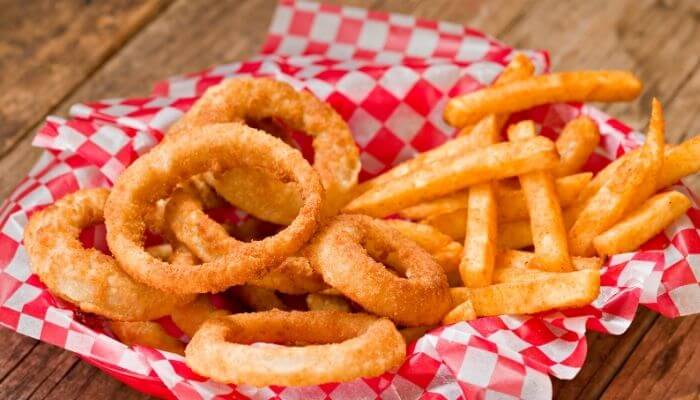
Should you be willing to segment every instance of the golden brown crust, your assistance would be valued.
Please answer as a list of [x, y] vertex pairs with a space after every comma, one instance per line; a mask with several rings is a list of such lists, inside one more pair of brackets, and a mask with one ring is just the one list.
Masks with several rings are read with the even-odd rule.
[[120, 268], [115, 259], [95, 249], [84, 248], [79, 239], [80, 232], [86, 227], [102, 222], [104, 205], [109, 193], [108, 189], [89, 189], [78, 191], [66, 196], [51, 206], [33, 215], [26, 228], [24, 242], [31, 261], [31, 267], [52, 293], [74, 304], [83, 311], [94, 313], [116, 320], [148, 320], [168, 315], [176, 306], [192, 301], [192, 296], [173, 296], [135, 281]]
[[[347, 124], [331, 107], [307, 92], [299, 92], [286, 83], [266, 78], [231, 78], [208, 90], [179, 121], [174, 124], [166, 137], [166, 142], [196, 127], [214, 123], [251, 120], [264, 121], [272, 118], [280, 120], [290, 129], [308, 134], [313, 137], [314, 157], [313, 167], [318, 173], [326, 193], [326, 202], [323, 215], [334, 215], [348, 199], [348, 193], [355, 187], [360, 169], [359, 153]], [[263, 171], [252, 171], [248, 169], [230, 171], [207, 179], [221, 195], [232, 204], [261, 219], [278, 224], [288, 224], [295, 216], [300, 206], [298, 188], [293, 183], [283, 183]]]
[[154, 348], [182, 355], [184, 355], [185, 346], [181, 341], [167, 333], [159, 323], [150, 321], [125, 322], [119, 321], [110, 321], [109, 325], [112, 331], [121, 342], [127, 345], [137, 345]]
[[[352, 314], [335, 311], [286, 312], [275, 310], [273, 311], [232, 315], [207, 321], [200, 329], [186, 348], [186, 364], [197, 373], [223, 383], [246, 384], [257, 386], [275, 385], [294, 386], [312, 385], [330, 382], [344, 382], [363, 377], [374, 377], [401, 364], [405, 356], [405, 342], [391, 321], [364, 314]], [[249, 346], [255, 342], [292, 344], [305, 343], [310, 345], [300, 347], [261, 345]]]
[[[340, 215], [328, 224], [316, 237], [306, 251], [313, 267], [321, 273], [325, 281], [370, 312], [387, 317], [402, 325], [408, 326], [431, 325], [437, 323], [448, 310], [451, 304], [445, 273], [432, 256], [415, 243], [387, 225], [366, 216], [358, 215]], [[392, 266], [406, 277], [394, 275], [375, 259], [392, 260]]]
[[[137, 160], [119, 176], [108, 199], [105, 209], [108, 244], [120, 264], [133, 278], [158, 288], [176, 293], [189, 293], [217, 291], [261, 277], [301, 248], [314, 233], [319, 222], [323, 195], [318, 176], [301, 155], [278, 139], [241, 124], [233, 123], [208, 125], [191, 131], [158, 146]], [[221, 256], [196, 266], [165, 263], [151, 256], [143, 249], [144, 217], [152, 205], [159, 199], [168, 197], [180, 182], [207, 171], [220, 172], [239, 165], [251, 166], [275, 172], [279, 179], [296, 181], [302, 189], [304, 204], [295, 220], [278, 234], [255, 242], [243, 243], [227, 236], [227, 241], [220, 243]]]

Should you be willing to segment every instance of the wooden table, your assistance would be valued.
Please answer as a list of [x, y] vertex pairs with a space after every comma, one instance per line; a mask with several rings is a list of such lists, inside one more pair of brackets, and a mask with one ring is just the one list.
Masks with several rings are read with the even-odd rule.
[[[66, 115], [69, 105], [80, 101], [110, 97], [146, 95], [153, 82], [171, 75], [252, 56], [261, 44], [276, 3], [272, 0], [177, 0], [131, 1], [109, 0], [28, 1], [0, 0], [0, 172], [0, 199], [5, 197], [38, 157], [39, 150], [29, 147], [35, 131], [48, 114]], [[645, 127], [651, 96], [658, 96], [667, 109], [667, 138], [675, 143], [700, 131], [700, 119], [697, 115], [700, 86], [700, 5], [697, 1], [645, 0], [566, 2], [558, 0], [526, 1], [498, 0], [449, 1], [356, 0], [343, 2], [373, 9], [406, 13], [429, 19], [441, 19], [472, 26], [517, 47], [550, 49], [554, 69], [619, 68], [632, 70], [643, 79], [646, 89], [638, 102], [607, 107], [608, 111], [636, 128]], [[584, 368], [575, 380], [554, 382], [558, 398], [700, 398], [700, 316], [669, 320], [642, 309], [627, 333], [621, 336], [589, 335], [589, 355]], [[0, 328], [0, 399], [89, 399], [98, 398], [133, 399], [146, 397], [124, 386], [68, 352]]]

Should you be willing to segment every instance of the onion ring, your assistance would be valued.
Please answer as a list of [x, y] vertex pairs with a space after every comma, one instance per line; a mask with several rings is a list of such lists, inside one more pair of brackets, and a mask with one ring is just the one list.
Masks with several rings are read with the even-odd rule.
[[116, 337], [123, 343], [130, 346], [137, 345], [154, 348], [182, 355], [184, 355], [185, 346], [181, 341], [167, 333], [159, 323], [151, 321], [138, 321], [134, 322], [114, 321], [109, 321], [110, 328]]
[[176, 308], [171, 314], [171, 318], [175, 325], [189, 337], [193, 337], [196, 332], [207, 319], [227, 315], [231, 313], [224, 309], [217, 309], [212, 303], [208, 295], [199, 295], [194, 301], [186, 305]]
[[289, 310], [289, 308], [277, 295], [274, 290], [267, 289], [251, 285], [244, 285], [233, 288], [232, 290], [239, 300], [254, 311], [267, 311], [275, 309], [282, 310]]
[[53, 294], [74, 304], [83, 311], [100, 315], [114, 320], [139, 321], [154, 319], [167, 315], [176, 307], [193, 300], [193, 296], [172, 296], [134, 280], [122, 270], [115, 259], [95, 249], [84, 248], [78, 238], [83, 228], [102, 222], [104, 206], [109, 194], [108, 189], [88, 189], [78, 191], [64, 197], [51, 206], [34, 214], [26, 226], [24, 242], [31, 261], [31, 267]]
[[[207, 125], [159, 145], [133, 163], [117, 179], [105, 207], [108, 245], [124, 270], [136, 279], [157, 288], [175, 293], [191, 293], [214, 292], [261, 277], [301, 248], [311, 237], [319, 224], [323, 192], [318, 176], [298, 151], [291, 148], [278, 139], [241, 124], [233, 123]], [[229, 237], [226, 242], [220, 243], [222, 256], [196, 266], [166, 263], [153, 257], [143, 249], [145, 226], [144, 217], [159, 199], [168, 197], [180, 182], [209, 170], [220, 172], [240, 165], [245, 165], [273, 171], [280, 180], [298, 181], [304, 204], [293, 222], [277, 234], [259, 241], [244, 243]]]
[[[377, 376], [401, 364], [405, 356], [405, 342], [391, 321], [364, 314], [353, 314], [335, 311], [286, 312], [274, 310], [266, 312], [236, 314], [207, 321], [191, 340], [186, 349], [186, 363], [196, 373], [223, 383], [246, 384], [260, 387], [269, 385], [296, 386], [314, 385], [329, 382], [346, 382], [362, 377]], [[290, 343], [307, 343], [312, 344], [304, 347], [270, 346], [249, 346], [255, 342]]]
[[[175, 236], [177, 240], [185, 244], [196, 256], [205, 261], [211, 261], [228, 252], [227, 242], [238, 241], [230, 236], [223, 226], [210, 219], [203, 210], [204, 204], [193, 192], [178, 189], [170, 198], [166, 207], [165, 216], [169, 229]], [[289, 294], [299, 294], [319, 291], [327, 288], [319, 274], [315, 272], [307, 260], [302, 257], [289, 257], [277, 267], [260, 279], [254, 279], [248, 282], [253, 285]]]
[[[360, 215], [340, 215], [328, 224], [315, 238], [305, 251], [313, 267], [321, 273], [325, 281], [344, 295], [372, 313], [389, 318], [401, 325], [408, 326], [433, 325], [438, 322], [451, 306], [447, 279], [444, 272], [431, 255], [415, 243], [381, 221]], [[394, 260], [393, 267], [406, 277], [394, 275], [372, 257], [382, 260]]]
[[[334, 215], [348, 200], [349, 192], [355, 187], [360, 169], [359, 154], [351, 132], [343, 118], [327, 104], [319, 100], [308, 92], [298, 92], [289, 84], [267, 78], [232, 78], [208, 89], [186, 114], [171, 127], [165, 141], [176, 137], [197, 127], [209, 124], [236, 121], [260, 121], [276, 119], [292, 130], [306, 133], [313, 138], [313, 145], [315, 153], [313, 167], [318, 173], [326, 193], [326, 202], [323, 215]], [[299, 188], [295, 185], [272, 179], [263, 172], [255, 172], [248, 169], [243, 171], [231, 170], [208, 181], [229, 202], [252, 215], [270, 222], [286, 225], [293, 220], [299, 209]]]

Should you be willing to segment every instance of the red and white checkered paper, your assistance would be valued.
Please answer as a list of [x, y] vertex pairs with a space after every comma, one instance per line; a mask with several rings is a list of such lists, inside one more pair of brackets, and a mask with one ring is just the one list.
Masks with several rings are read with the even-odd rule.
[[[670, 318], [700, 312], [700, 235], [700, 210], [695, 203], [688, 213], [637, 252], [614, 256], [602, 271], [601, 295], [591, 306], [530, 316], [505, 316], [486, 318], [434, 330], [410, 346], [405, 363], [397, 370], [388, 372], [379, 377], [303, 388], [230, 386], [214, 383], [192, 373], [179, 355], [139, 346], [127, 347], [111, 337], [97, 318], [75, 312], [71, 306], [52, 297], [30, 269], [27, 254], [20, 242], [29, 214], [80, 188], [110, 185], [122, 170], [161, 139], [168, 126], [185, 112], [204, 90], [227, 77], [241, 75], [270, 76], [311, 92], [334, 107], [347, 120], [361, 149], [362, 179], [369, 178], [418, 153], [441, 144], [456, 133], [440, 118], [447, 98], [491, 84], [515, 51], [482, 33], [450, 23], [427, 21], [404, 15], [380, 13], [357, 8], [284, 0], [278, 7], [261, 55], [251, 61], [231, 63], [158, 83], [151, 98], [106, 100], [74, 105], [70, 120], [50, 116], [33, 142], [47, 151], [0, 209], [0, 323], [16, 331], [75, 352], [109, 374], [139, 390], [164, 398], [196, 399], [241, 398], [320, 399], [373, 398], [392, 399], [549, 398], [553, 394], [549, 375], [570, 380], [585, 362], [587, 329], [621, 335], [629, 326], [640, 303]], [[642, 137], [622, 123], [593, 108], [579, 104], [560, 104], [540, 107], [513, 116], [513, 121], [526, 118], [536, 120], [544, 136], [556, 137], [565, 123], [583, 113], [597, 120], [602, 136], [601, 145], [586, 166], [593, 172], [640, 143]], [[526, 51], [542, 73], [548, 70], [549, 62], [546, 52]], [[91, 242], [104, 245], [103, 231], [96, 229]], [[674, 188], [685, 192], [695, 201], [695, 196], [680, 184]]]

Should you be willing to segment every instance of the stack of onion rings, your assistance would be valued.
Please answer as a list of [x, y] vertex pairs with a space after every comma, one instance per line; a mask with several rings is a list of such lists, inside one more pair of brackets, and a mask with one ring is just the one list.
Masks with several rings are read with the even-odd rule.
[[[320, 220], [323, 192], [318, 176], [301, 155], [278, 139], [240, 123], [207, 125], [193, 130], [158, 146], [137, 160], [118, 177], [105, 207], [108, 245], [124, 270], [136, 279], [154, 287], [176, 293], [191, 293], [214, 292], [261, 277], [298, 250], [311, 238]], [[259, 241], [244, 243], [229, 237], [220, 245], [225, 255], [196, 266], [173, 264], [158, 260], [143, 249], [143, 235], [146, 229], [144, 219], [159, 199], [167, 198], [180, 182], [207, 171], [221, 172], [241, 165], [267, 170], [282, 181], [294, 181], [299, 184], [303, 205], [294, 221], [279, 233]], [[196, 236], [202, 232], [191, 232]]]
[[[237, 121], [262, 121], [273, 119], [281, 122], [289, 129], [305, 133], [313, 137], [314, 157], [313, 167], [318, 173], [326, 193], [324, 215], [333, 215], [344, 205], [356, 184], [360, 168], [359, 154], [351, 133], [345, 121], [329, 106], [307, 92], [298, 92], [291, 86], [285, 83], [264, 78], [232, 78], [208, 89], [186, 114], [171, 127], [165, 139], [166, 142], [194, 129], [208, 124]], [[261, 219], [278, 224], [288, 224], [293, 220], [300, 206], [297, 185], [281, 182], [263, 171], [245, 168], [231, 170], [223, 174], [208, 178], [209, 183], [230, 203]], [[272, 192], [278, 196], [269, 196]]]
[[[230, 242], [236, 244], [240, 242], [230, 236], [224, 227], [209, 218], [203, 210], [204, 204], [195, 194], [189, 191], [177, 189], [166, 205], [165, 218], [168, 223], [168, 230], [172, 232], [176, 239], [186, 245], [196, 256], [205, 261], [211, 261], [228, 253], [229, 249], [225, 244]], [[315, 273], [306, 259], [302, 257], [289, 257], [277, 267], [260, 279], [254, 279], [249, 282], [254, 285], [290, 294], [298, 294], [318, 291], [327, 288], [319, 274]]]
[[169, 295], [159, 290], [136, 281], [124, 272], [113, 258], [95, 249], [85, 249], [79, 239], [80, 232], [85, 228], [103, 221], [103, 208], [109, 194], [108, 189], [87, 189], [68, 195], [49, 207], [33, 215], [26, 228], [24, 242], [31, 261], [32, 269], [53, 294], [74, 304], [83, 311], [94, 313], [114, 320], [135, 321], [155, 319], [169, 314], [175, 308], [192, 300], [192, 295]]

